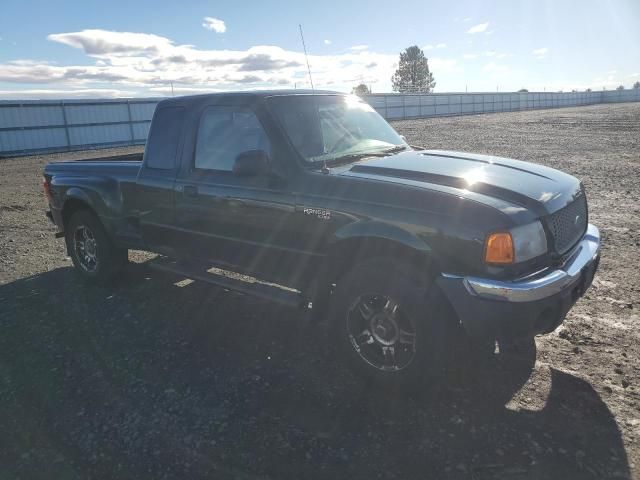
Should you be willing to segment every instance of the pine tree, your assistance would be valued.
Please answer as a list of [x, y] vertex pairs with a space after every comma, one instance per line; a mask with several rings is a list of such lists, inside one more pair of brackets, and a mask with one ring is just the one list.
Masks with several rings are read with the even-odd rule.
[[398, 92], [419, 93], [427, 93], [432, 91], [436, 84], [433, 75], [429, 70], [428, 61], [423, 52], [419, 47], [414, 45], [409, 47], [403, 52], [400, 53], [400, 59], [398, 67], [392, 78], [393, 90]]

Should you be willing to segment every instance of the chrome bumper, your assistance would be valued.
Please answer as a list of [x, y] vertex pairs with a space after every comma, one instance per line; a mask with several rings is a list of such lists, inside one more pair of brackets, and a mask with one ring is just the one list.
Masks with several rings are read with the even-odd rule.
[[572, 256], [561, 269], [554, 270], [541, 276], [531, 277], [514, 281], [502, 281], [472, 277], [465, 277], [443, 274], [445, 278], [457, 278], [462, 279], [464, 286], [471, 295], [482, 298], [510, 302], [530, 302], [540, 300], [556, 294], [570, 287], [581, 278], [582, 271], [598, 259], [600, 247], [600, 234], [598, 228], [593, 225], [589, 224], [586, 232]]

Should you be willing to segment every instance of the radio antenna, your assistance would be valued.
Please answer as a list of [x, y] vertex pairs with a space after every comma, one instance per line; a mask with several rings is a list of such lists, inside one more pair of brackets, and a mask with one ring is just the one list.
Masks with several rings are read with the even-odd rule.
[[305, 56], [306, 64], [307, 64], [308, 72], [309, 77], [312, 91], [314, 91], [314, 86], [313, 82], [310, 68], [308, 58], [306, 47], [305, 43], [301, 24], [299, 24], [299, 29], [302, 43]]

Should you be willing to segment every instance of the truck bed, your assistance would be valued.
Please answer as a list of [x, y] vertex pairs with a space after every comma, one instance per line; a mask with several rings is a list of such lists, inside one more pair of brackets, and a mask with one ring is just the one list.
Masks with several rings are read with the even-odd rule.
[[143, 152], [137, 153], [114, 156], [97, 157], [73, 160], [65, 160], [49, 163], [45, 169], [45, 174], [53, 175], [60, 174], [70, 174], [83, 173], [113, 175], [125, 175], [125, 177], [136, 177], [142, 162]]
[[[78, 160], [61, 161], [49, 163], [44, 170], [44, 178], [53, 185], [53, 188], [67, 193], [70, 186], [74, 191], [71, 196], [86, 204], [96, 213], [105, 225], [108, 231], [115, 236], [139, 237], [139, 232], [131, 230], [127, 219], [131, 214], [131, 210], [135, 208], [134, 202], [136, 181], [142, 162], [142, 153], [136, 153], [117, 156], [110, 156]], [[57, 218], [56, 224], [60, 227], [61, 223], [61, 211], [67, 199], [66, 195], [53, 195], [50, 201], [50, 206], [54, 220]]]
[[[142, 161], [143, 156], [143, 152], [137, 152], [128, 154], [107, 156], [101, 157], [93, 157], [80, 159], [70, 160], [66, 160], [62, 162], [86, 162], [90, 161], [109, 162], [134, 161]], [[58, 161], [53, 163], [59, 163]]]

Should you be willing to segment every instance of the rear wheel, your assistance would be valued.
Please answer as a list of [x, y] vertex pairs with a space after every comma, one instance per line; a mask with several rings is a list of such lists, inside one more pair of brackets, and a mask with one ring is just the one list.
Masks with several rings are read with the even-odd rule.
[[418, 386], [435, 378], [442, 372], [444, 364], [445, 318], [439, 294], [426, 275], [411, 266], [388, 259], [374, 259], [355, 266], [341, 278], [331, 299], [330, 316], [333, 335], [340, 357], [359, 373], [364, 375], [383, 388]]
[[93, 281], [100, 282], [109, 280], [122, 269], [127, 262], [128, 254], [127, 249], [118, 248], [112, 243], [97, 216], [88, 210], [79, 210], [72, 215], [65, 228], [65, 235], [68, 252], [77, 271], [86, 279]]

